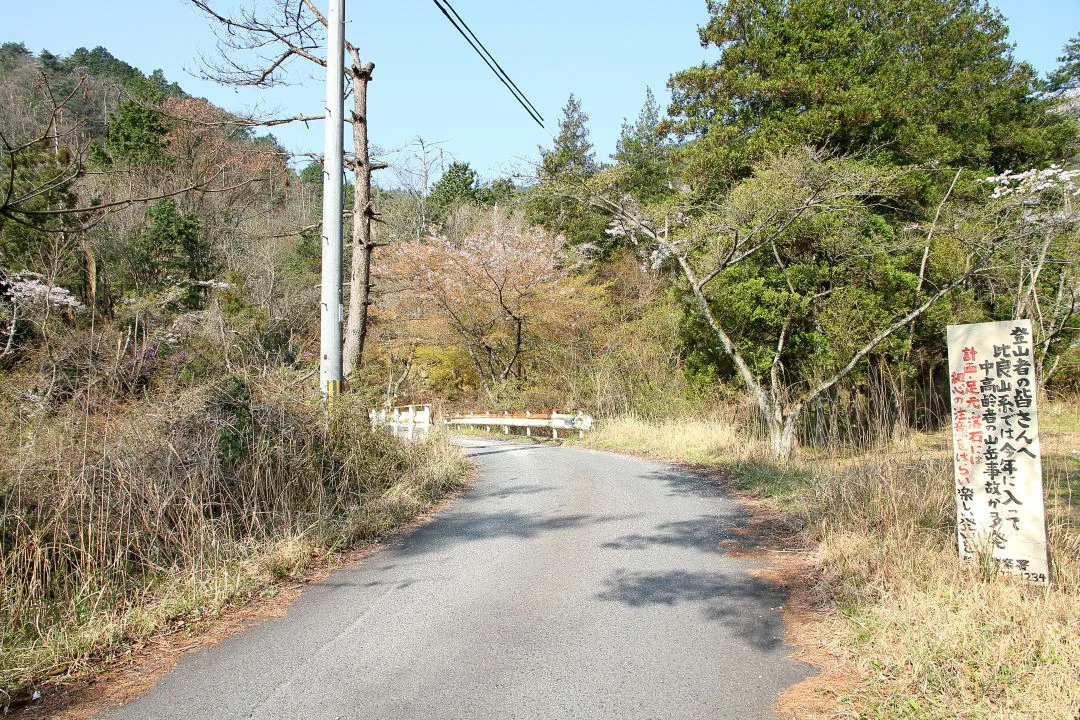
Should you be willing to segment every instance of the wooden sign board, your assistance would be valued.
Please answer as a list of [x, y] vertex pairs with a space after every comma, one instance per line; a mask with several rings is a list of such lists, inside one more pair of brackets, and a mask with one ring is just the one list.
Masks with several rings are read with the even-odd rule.
[[1031, 326], [1030, 320], [1009, 321], [951, 326], [947, 327], [956, 487], [958, 548], [961, 557], [990, 556], [996, 560], [1000, 572], [1040, 583], [1048, 583], [1049, 575]]

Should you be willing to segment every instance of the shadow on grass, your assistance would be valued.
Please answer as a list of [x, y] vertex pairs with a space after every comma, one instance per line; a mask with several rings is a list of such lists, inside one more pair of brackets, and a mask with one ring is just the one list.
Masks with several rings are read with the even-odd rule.
[[810, 484], [811, 472], [793, 467], [786, 467], [765, 462], [739, 462], [727, 466], [728, 472], [733, 476], [735, 489], [783, 502], [788, 501], [802, 494]]

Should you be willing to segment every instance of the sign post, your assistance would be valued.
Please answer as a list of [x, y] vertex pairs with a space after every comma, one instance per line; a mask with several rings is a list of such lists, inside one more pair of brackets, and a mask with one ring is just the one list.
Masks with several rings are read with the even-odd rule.
[[1001, 573], [1040, 583], [1048, 583], [1049, 574], [1031, 325], [1030, 319], [951, 326], [947, 327], [952, 408], [958, 547], [960, 557], [990, 556]]

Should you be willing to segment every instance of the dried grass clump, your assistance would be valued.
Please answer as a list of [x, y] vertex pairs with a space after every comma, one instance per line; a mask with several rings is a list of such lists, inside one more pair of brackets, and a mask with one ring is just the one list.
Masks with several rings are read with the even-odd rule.
[[1076, 688], [1080, 686], [1080, 597], [1058, 587], [1042, 588], [998, 576], [990, 566], [959, 561], [952, 547], [929, 542], [882, 544], [881, 538], [854, 533], [827, 533], [818, 551], [827, 577], [850, 623], [847, 637], [837, 638], [833, 649], [860, 670], [861, 680], [843, 700], [857, 718], [1072, 718], [1078, 710]]
[[214, 613], [261, 584], [302, 571], [316, 557], [382, 534], [429, 506], [463, 479], [467, 467], [459, 452], [438, 438], [409, 446], [370, 430], [366, 415], [342, 402], [327, 419], [312, 400], [290, 396], [270, 383], [235, 377], [129, 408], [48, 416], [40, 413], [8, 428], [0, 485], [0, 705], [46, 675], [70, 671], [88, 657], [106, 652], [124, 640], [147, 634], [171, 616]]

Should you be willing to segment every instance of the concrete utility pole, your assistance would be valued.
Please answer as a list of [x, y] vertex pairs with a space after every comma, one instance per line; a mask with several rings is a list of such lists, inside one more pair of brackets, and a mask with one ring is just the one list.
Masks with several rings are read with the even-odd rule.
[[323, 230], [321, 302], [320, 387], [324, 400], [328, 401], [340, 392], [343, 374], [342, 353], [342, 321], [343, 315], [342, 292], [343, 165], [344, 103], [343, 83], [344, 63], [344, 0], [329, 0], [326, 96], [326, 109], [323, 162], [324, 170], [323, 209], [322, 224]]

